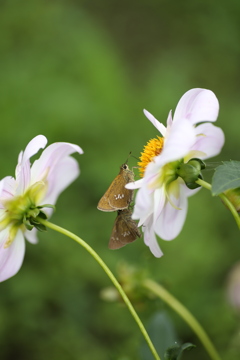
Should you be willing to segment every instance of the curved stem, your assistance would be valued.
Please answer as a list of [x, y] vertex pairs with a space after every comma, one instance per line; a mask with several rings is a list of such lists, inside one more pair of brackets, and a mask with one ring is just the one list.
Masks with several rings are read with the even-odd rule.
[[132, 305], [126, 294], [121, 286], [111, 271], [97, 253], [84, 241], [82, 239], [71, 232], [61, 227], [40, 218], [36, 218], [40, 223], [49, 228], [65, 235], [69, 237], [75, 241], [88, 251], [88, 252], [99, 264], [108, 276], [112, 282], [119, 292], [123, 299], [131, 314], [135, 320], [139, 327], [153, 355], [156, 360], [161, 360], [144, 326]]
[[[229, 200], [224, 193], [222, 193], [218, 195], [221, 199], [222, 201], [228, 209], [229, 209], [233, 216], [237, 224], [238, 228], [240, 228], [240, 218], [238, 213], [233, 205]], [[207, 189], [211, 191], [211, 187], [212, 188], [210, 184], [201, 179], [199, 179], [195, 182], [198, 184]]]
[[212, 188], [211, 184], [210, 184], [205, 181], [201, 179], [198, 179], [196, 182], [196, 183], [209, 190], [213, 189]]
[[203, 328], [188, 310], [178, 300], [159, 284], [152, 280], [147, 279], [143, 281], [143, 286], [155, 294], [165, 302], [182, 317], [185, 321], [192, 329], [196, 334], [202, 343], [209, 355], [212, 360], [221, 360], [215, 348], [210, 339]]

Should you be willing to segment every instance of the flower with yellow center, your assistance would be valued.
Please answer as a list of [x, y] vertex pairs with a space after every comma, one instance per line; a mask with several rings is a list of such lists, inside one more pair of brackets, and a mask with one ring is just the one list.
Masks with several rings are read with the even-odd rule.
[[163, 147], [164, 139], [161, 137], [157, 136], [157, 138], [152, 139], [148, 141], [147, 145], [145, 145], [144, 150], [141, 154], [140, 158], [140, 162], [138, 162], [140, 176], [143, 177], [145, 170], [148, 164], [152, 161], [154, 157], [159, 155], [161, 152]]
[[29, 142], [24, 152], [20, 153], [15, 173], [15, 178], [8, 176], [0, 181], [0, 281], [3, 281], [16, 274], [22, 265], [25, 251], [25, 239], [32, 243], [36, 243], [37, 239], [36, 230], [44, 230], [44, 227], [38, 222], [37, 218], [41, 218], [45, 219], [50, 216], [59, 195], [79, 174], [79, 169], [77, 161], [70, 156], [73, 152], [83, 153], [82, 149], [76, 145], [68, 143], [54, 143], [47, 147], [42, 153], [39, 159], [34, 162], [31, 167], [30, 158], [34, 155], [42, 148], [46, 147], [47, 139], [42, 135], [38, 135]]
[[184, 94], [178, 103], [173, 118], [170, 110], [167, 122], [167, 128], [162, 124], [152, 115], [148, 111], [144, 110], [146, 116], [156, 128], [161, 133], [162, 137], [158, 137], [149, 141], [142, 152], [139, 163], [141, 179], [133, 183], [126, 184], [126, 187], [130, 189], [139, 189], [136, 199], [133, 215], [133, 219], [139, 219], [139, 226], [142, 226], [145, 242], [155, 256], [159, 257], [163, 255], [156, 239], [156, 234], [164, 240], [172, 240], [179, 234], [182, 228], [186, 217], [188, 204], [188, 197], [196, 193], [198, 189], [192, 190], [187, 187], [182, 177], [179, 176], [179, 169], [192, 158], [205, 159], [216, 155], [220, 152], [224, 142], [224, 135], [221, 129], [210, 123], [217, 120], [219, 108], [219, 103], [214, 93], [209, 90], [196, 88], [190, 90]]

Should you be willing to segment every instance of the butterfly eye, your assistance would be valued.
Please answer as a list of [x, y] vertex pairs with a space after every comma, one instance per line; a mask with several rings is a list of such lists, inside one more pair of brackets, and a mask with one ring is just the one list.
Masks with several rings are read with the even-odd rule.
[[126, 164], [124, 164], [123, 167], [123, 169], [128, 169], [128, 165]]

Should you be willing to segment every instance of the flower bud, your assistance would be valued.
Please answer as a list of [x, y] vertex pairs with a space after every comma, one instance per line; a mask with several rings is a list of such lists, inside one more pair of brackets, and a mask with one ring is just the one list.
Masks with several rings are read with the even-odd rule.
[[240, 186], [239, 188], [231, 189], [228, 190], [224, 192], [224, 193], [228, 199], [232, 204], [235, 208], [238, 213], [240, 214]]
[[195, 183], [198, 179], [198, 178], [202, 179], [201, 170], [205, 168], [205, 165], [203, 161], [199, 159], [195, 158], [192, 159], [187, 162], [189, 163], [181, 163], [178, 168], [177, 171], [177, 175], [183, 179], [187, 187], [191, 189], [195, 189], [201, 186]]

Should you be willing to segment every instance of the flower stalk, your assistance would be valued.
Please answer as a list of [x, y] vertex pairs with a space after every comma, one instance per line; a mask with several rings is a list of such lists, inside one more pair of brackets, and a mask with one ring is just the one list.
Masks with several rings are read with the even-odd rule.
[[156, 295], [170, 306], [175, 312], [179, 314], [192, 329], [198, 337], [202, 343], [209, 355], [212, 360], [221, 360], [221, 359], [216, 350], [210, 339], [203, 328], [190, 312], [189, 312], [187, 308], [182, 305], [179, 301], [164, 288], [159, 284], [152, 280], [147, 279], [143, 281], [143, 286], [150, 291]]
[[[236, 222], [239, 229], [240, 229], [240, 219], [239, 215], [237, 211], [233, 205], [224, 193], [222, 193], [218, 195], [221, 199], [225, 206], [229, 209], [233, 216]], [[195, 182], [198, 184], [207, 189], [211, 191], [212, 187], [210, 184], [201, 179], [199, 179]]]
[[63, 228], [45, 220], [41, 218], [37, 218], [38, 221], [47, 228], [49, 228], [58, 232], [72, 239], [82, 246], [98, 263], [102, 268], [108, 276], [122, 297], [126, 305], [137, 324], [149, 347], [151, 352], [152, 352], [153, 356], [156, 360], [161, 360], [143, 324], [132, 305], [130, 301], [119, 282], [105, 263], [101, 258], [86, 242], [76, 235], [69, 231]]

